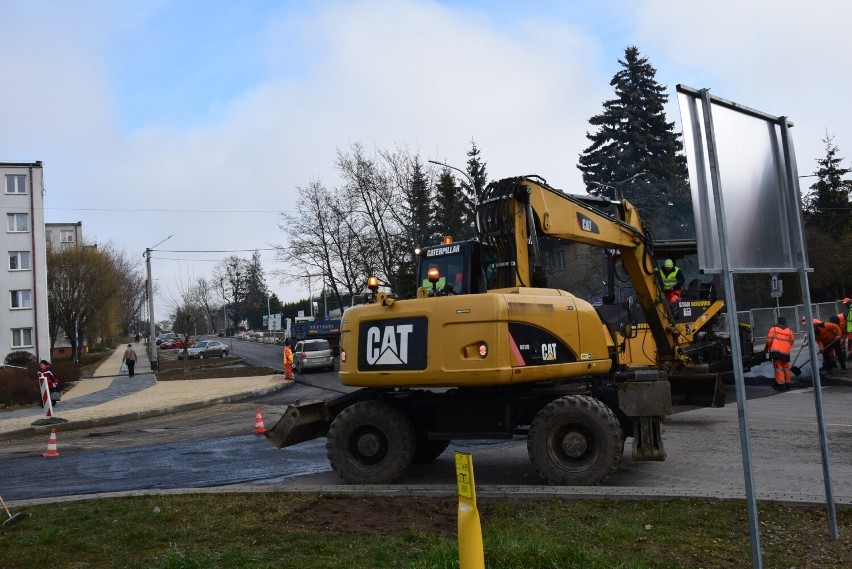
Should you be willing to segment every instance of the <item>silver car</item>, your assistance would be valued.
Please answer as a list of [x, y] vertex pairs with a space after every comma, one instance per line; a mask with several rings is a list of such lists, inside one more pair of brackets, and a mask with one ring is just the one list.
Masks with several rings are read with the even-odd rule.
[[293, 362], [295, 373], [301, 373], [309, 369], [314, 369], [323, 368], [333, 372], [335, 368], [333, 356], [333, 352], [327, 340], [321, 339], [315, 339], [311, 340], [305, 340], [297, 342], [293, 352]]
[[[228, 354], [228, 346], [217, 340], [202, 340], [194, 344], [187, 349], [187, 355], [190, 360], [196, 358], [201, 359], [212, 357], [226, 357]], [[178, 355], [178, 359], [183, 359], [183, 350]]]

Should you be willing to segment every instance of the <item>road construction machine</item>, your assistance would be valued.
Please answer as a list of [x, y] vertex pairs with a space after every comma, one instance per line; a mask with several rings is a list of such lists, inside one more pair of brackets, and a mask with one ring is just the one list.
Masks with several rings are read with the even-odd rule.
[[[400, 478], [413, 463], [435, 460], [454, 439], [507, 439], [526, 435], [530, 462], [545, 481], [555, 485], [590, 485], [603, 483], [621, 463], [626, 438], [632, 438], [632, 460], [664, 460], [663, 422], [677, 400], [724, 405], [722, 375], [731, 371], [730, 339], [714, 332], [711, 324], [724, 306], [709, 289], [701, 289], [674, 304], [665, 300], [649, 237], [635, 208], [628, 202], [565, 194], [536, 175], [500, 180], [489, 185], [476, 208], [477, 239], [434, 245], [419, 252], [417, 297], [401, 300], [372, 284], [369, 302], [346, 309], [341, 322], [339, 382], [361, 389], [329, 401], [304, 402], [289, 406], [267, 436], [278, 448], [325, 436], [329, 463], [341, 478], [352, 484], [387, 484]], [[627, 275], [632, 291], [626, 299], [610, 293], [599, 307], [566, 291], [548, 287], [541, 246], [544, 238], [567, 245], [581, 243], [600, 248], [614, 268]], [[750, 331], [743, 326], [739, 339], [749, 359], [745, 368], [761, 359], [754, 353]]]

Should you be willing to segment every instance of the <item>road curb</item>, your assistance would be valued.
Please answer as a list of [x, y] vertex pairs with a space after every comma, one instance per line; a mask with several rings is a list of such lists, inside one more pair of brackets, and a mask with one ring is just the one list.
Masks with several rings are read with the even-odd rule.
[[[212, 494], [262, 493], [269, 494], [313, 494], [346, 497], [391, 497], [456, 498], [458, 494], [457, 485], [440, 485], [436, 486], [414, 485], [383, 486], [363, 485], [350, 486], [342, 485], [301, 485], [279, 486], [248, 484], [239, 484], [217, 487], [177, 489], [153, 489], [41, 498], [6, 502], [11, 507], [18, 508], [26, 506], [131, 497]], [[745, 501], [745, 496], [726, 496], [691, 488], [675, 489], [632, 487], [566, 487], [544, 486], [485, 485], [476, 487], [477, 499], [547, 499], [571, 501], [592, 500], [669, 501], [681, 500]], [[773, 494], [765, 494], [757, 497], [758, 502], [797, 507], [825, 507], [825, 498], [818, 496], [796, 496]], [[835, 503], [839, 507], [845, 509], [852, 508], [852, 501]]]
[[0, 440], [8, 440], [33, 436], [47, 436], [54, 427], [57, 432], [78, 430], [119, 424], [152, 417], [156, 417], [184, 411], [188, 411], [219, 404], [238, 402], [256, 396], [261, 396], [281, 390], [289, 386], [293, 382], [284, 382], [284, 383], [268, 386], [237, 394], [218, 397], [134, 413], [126, 413], [97, 418], [73, 420], [63, 423], [41, 426], [31, 426], [20, 429], [0, 432]]

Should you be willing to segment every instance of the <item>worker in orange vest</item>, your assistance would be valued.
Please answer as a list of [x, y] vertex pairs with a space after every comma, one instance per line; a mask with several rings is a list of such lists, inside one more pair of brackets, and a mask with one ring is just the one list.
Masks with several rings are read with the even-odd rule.
[[294, 380], [293, 369], [293, 353], [291, 347], [290, 348], [291, 342], [289, 338], [285, 340], [283, 355], [283, 361], [285, 372], [285, 380]]
[[[836, 324], [832, 322], [825, 322], [813, 317], [814, 332], [818, 346], [823, 355], [823, 365], [819, 370], [827, 372], [833, 370], [836, 364], [834, 360], [839, 351], [838, 347], [842, 333], [840, 327]], [[845, 373], [846, 369], [845, 358], [840, 358], [840, 369]]]
[[765, 351], [766, 350], [768, 357], [772, 360], [775, 378], [775, 382], [773, 388], [777, 390], [789, 390], [791, 382], [790, 361], [790, 354], [795, 340], [795, 336], [792, 330], [787, 327], [786, 319], [783, 317], [779, 317], [776, 325], [770, 328], [767, 334]]

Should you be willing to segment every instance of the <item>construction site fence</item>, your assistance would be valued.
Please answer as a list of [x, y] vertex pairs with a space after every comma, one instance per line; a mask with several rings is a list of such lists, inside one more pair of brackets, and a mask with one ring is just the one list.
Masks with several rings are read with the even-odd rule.
[[[788, 327], [794, 331], [797, 335], [806, 333], [806, 325], [802, 324], [801, 319], [805, 316], [804, 304], [792, 306], [782, 306], [770, 308], [762, 308], [745, 311], [737, 311], [737, 317], [738, 323], [751, 325], [755, 339], [765, 339], [770, 328], [776, 324], [779, 317], [785, 317]], [[811, 304], [813, 317], [825, 321], [829, 321], [831, 316], [847, 313], [847, 307], [840, 301]], [[720, 314], [719, 330], [727, 331], [727, 322], [728, 314]]]

